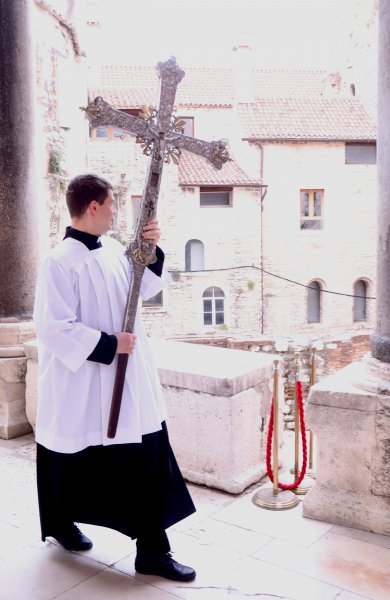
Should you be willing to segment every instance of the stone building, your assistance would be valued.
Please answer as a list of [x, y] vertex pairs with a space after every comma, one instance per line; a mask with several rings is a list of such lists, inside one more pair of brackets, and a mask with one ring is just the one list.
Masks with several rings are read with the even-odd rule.
[[75, 31], [71, 23], [72, 2], [63, 1], [63, 16], [43, 0], [28, 1], [15, 0], [0, 4], [0, 70], [2, 77], [0, 112], [1, 143], [0, 150], [0, 217], [2, 225], [0, 239], [1, 256], [0, 277], [0, 437], [13, 437], [31, 430], [25, 415], [25, 377], [27, 360], [23, 348], [23, 342], [35, 335], [31, 321], [34, 299], [36, 270], [41, 257], [62, 233], [65, 222], [64, 188], [68, 177], [86, 166], [87, 129], [84, 116], [78, 107], [86, 104], [87, 97], [82, 54]]
[[[164, 235], [162, 242], [173, 278], [173, 285], [150, 305], [144, 308], [144, 319], [152, 335], [166, 336], [195, 334], [201, 335], [224, 331], [228, 334], [288, 336], [304, 333], [316, 338], [326, 333], [370, 332], [374, 321], [375, 265], [376, 131], [369, 115], [349, 84], [339, 74], [320, 71], [263, 71], [249, 68], [250, 48], [236, 47], [234, 68], [189, 68], [177, 91], [175, 115], [183, 121], [185, 133], [207, 140], [227, 139], [233, 160], [217, 173], [202, 160], [183, 153], [179, 166], [166, 165], [159, 204], [159, 217]], [[100, 127], [90, 132], [89, 167], [112, 178], [117, 192], [120, 214], [117, 226], [119, 235], [126, 241], [131, 235], [142, 192], [147, 161], [130, 135], [110, 127]], [[103, 65], [90, 71], [90, 98], [101, 94], [113, 107], [138, 115], [141, 107], [156, 105], [158, 79], [153, 67]]]
[[32, 2], [32, 29], [34, 33], [35, 47], [34, 59], [36, 76], [35, 89], [36, 132], [35, 145], [38, 169], [39, 201], [40, 254], [59, 241], [69, 220], [65, 203], [65, 190], [67, 183], [72, 176], [86, 169], [88, 129], [84, 114], [80, 108], [87, 105], [86, 63], [85, 54], [80, 46], [79, 37], [74, 25], [73, 3], [66, 0], [55, 3], [56, 9], [49, 3], [39, 0]]

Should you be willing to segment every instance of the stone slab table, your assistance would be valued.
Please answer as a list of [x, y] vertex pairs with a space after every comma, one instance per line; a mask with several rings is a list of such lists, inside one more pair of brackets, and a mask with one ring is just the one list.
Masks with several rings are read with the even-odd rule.
[[231, 493], [240, 493], [248, 486], [260, 480], [266, 474], [265, 459], [265, 426], [270, 407], [273, 371], [273, 360], [278, 357], [265, 354], [178, 342], [151, 340], [156, 359], [168, 413], [168, 422], [171, 441], [184, 476], [189, 481], [221, 489]]
[[[234, 493], [240, 493], [248, 486], [260, 480], [266, 474], [265, 459], [265, 426], [269, 412], [271, 397], [274, 356], [244, 351], [211, 347], [179, 342], [150, 339], [162, 386], [167, 410], [170, 439], [183, 474], [187, 480]], [[37, 396], [36, 380], [37, 376], [37, 351], [36, 340], [25, 343], [25, 352], [28, 358], [26, 381], [26, 412], [31, 425], [35, 426]]]
[[[368, 358], [365, 362], [353, 363], [336, 374], [321, 381], [311, 388], [306, 414], [306, 422], [317, 438], [318, 457], [317, 462], [316, 484], [303, 500], [303, 512], [304, 516], [378, 533], [390, 535], [390, 396], [386, 391], [386, 385], [373, 385], [374, 380], [367, 377], [367, 361], [371, 363], [376, 359]], [[385, 377], [388, 387], [390, 376], [390, 364]]]
[[18, 322], [14, 319], [2, 319], [0, 323], [0, 438], [9, 439], [23, 435], [31, 431], [31, 426], [26, 416], [25, 387], [25, 379], [27, 360], [23, 346], [24, 342], [35, 335], [31, 321]]

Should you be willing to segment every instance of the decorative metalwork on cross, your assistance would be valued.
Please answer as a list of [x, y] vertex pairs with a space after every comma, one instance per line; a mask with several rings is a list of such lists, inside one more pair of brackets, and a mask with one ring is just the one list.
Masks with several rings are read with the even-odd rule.
[[[92, 127], [113, 125], [135, 136], [142, 145], [144, 153], [151, 157], [146, 177], [139, 215], [133, 238], [127, 248], [126, 255], [133, 265], [133, 278], [128, 297], [123, 324], [123, 331], [132, 332], [138, 303], [140, 284], [145, 267], [156, 261], [155, 250], [152, 242], [142, 238], [142, 229], [156, 214], [163, 164], [172, 160], [178, 165], [181, 150], [185, 150], [204, 157], [213, 164], [216, 169], [221, 169], [223, 164], [229, 160], [226, 144], [221, 141], [208, 142], [185, 135], [178, 130], [180, 124], [172, 115], [177, 87], [185, 73], [179, 68], [174, 57], [163, 63], [158, 63], [157, 70], [160, 81], [159, 97], [157, 110], [149, 109], [143, 113], [144, 118], [136, 117], [114, 109], [101, 97], [95, 98], [85, 110]], [[107, 436], [111, 438], [115, 437], [128, 358], [128, 354], [119, 356]]]

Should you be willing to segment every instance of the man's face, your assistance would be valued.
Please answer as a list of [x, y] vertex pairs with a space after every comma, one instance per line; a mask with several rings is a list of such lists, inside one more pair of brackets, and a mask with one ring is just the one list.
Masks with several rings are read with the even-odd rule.
[[106, 233], [113, 227], [113, 219], [117, 211], [115, 207], [114, 200], [113, 192], [110, 188], [103, 204], [96, 203], [95, 224], [98, 235], [102, 235]]

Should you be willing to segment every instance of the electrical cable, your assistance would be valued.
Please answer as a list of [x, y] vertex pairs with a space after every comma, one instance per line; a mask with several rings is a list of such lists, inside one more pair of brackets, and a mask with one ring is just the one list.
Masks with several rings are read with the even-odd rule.
[[[241, 265], [241, 266], [221, 268], [211, 269], [206, 269], [186, 271], [172, 270], [168, 271], [172, 274], [177, 274], [206, 272], [225, 271], [231, 270], [248, 268], [258, 270], [271, 276], [308, 289], [314, 289], [318, 291], [317, 288], [295, 281], [268, 271], [262, 268], [258, 267], [254, 265]], [[354, 298], [360, 298], [376, 300], [376, 297], [372, 297], [350, 294], [324, 289], [318, 290], [323, 293], [327, 293], [349, 297]]]

